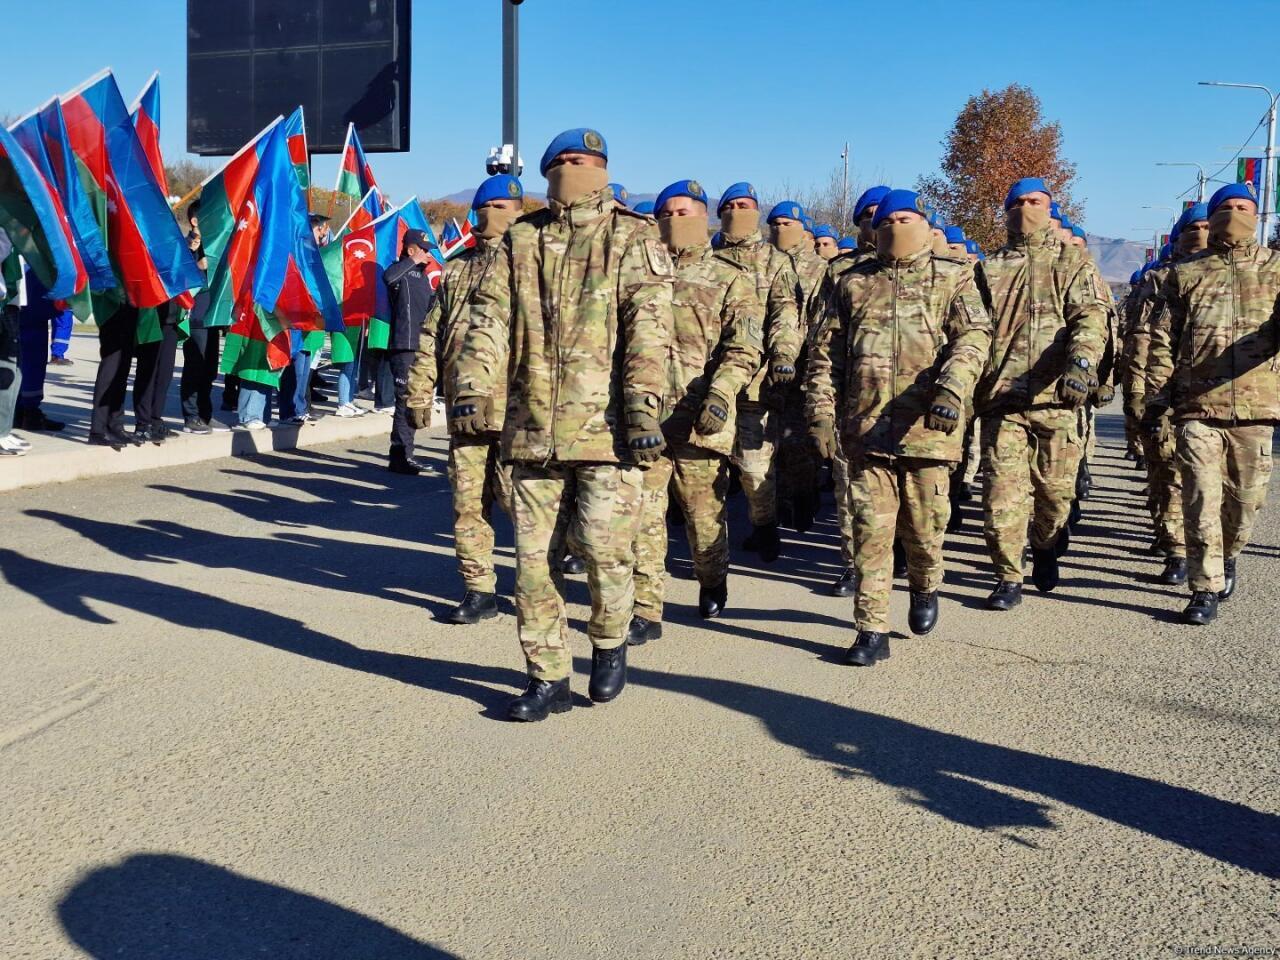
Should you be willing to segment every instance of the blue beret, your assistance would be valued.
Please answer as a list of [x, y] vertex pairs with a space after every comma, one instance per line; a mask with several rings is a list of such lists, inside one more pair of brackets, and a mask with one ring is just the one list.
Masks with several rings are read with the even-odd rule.
[[1065, 218], [1057, 201], [1051, 200], [1050, 207], [1050, 218], [1060, 222], [1065, 219]]
[[966, 238], [964, 241], [966, 252], [972, 254], [981, 254], [982, 252], [977, 242], [971, 239]]
[[1213, 194], [1208, 203], [1207, 210], [1210, 217], [1221, 203], [1229, 199], [1247, 199], [1257, 203], [1257, 196], [1252, 182], [1229, 184], [1220, 188]]
[[868, 189], [861, 194], [855, 205], [853, 213], [853, 218], [856, 223], [868, 207], [878, 205], [890, 191], [889, 186], [879, 185]]
[[754, 187], [749, 182], [741, 181], [731, 185], [723, 192], [718, 201], [717, 214], [727, 202], [737, 199], [746, 198], [758, 201], [758, 197]]
[[561, 133], [553, 139], [542, 156], [540, 164], [540, 172], [545, 176], [550, 163], [559, 155], [567, 151], [594, 154], [607, 159], [608, 155], [606, 142], [601, 134], [590, 128], [575, 128]]
[[1029, 177], [1018, 180], [1010, 187], [1005, 199], [1004, 210], [1010, 209], [1018, 198], [1026, 194], [1034, 192], [1042, 192], [1051, 196], [1051, 191], [1042, 179], [1038, 177]]
[[857, 247], [857, 240], [852, 237], [843, 237], [838, 240], [837, 245], [838, 249], [843, 250], [855, 250]]
[[805, 231], [811, 234], [813, 234], [815, 230], [815, 223], [812, 217], [811, 217], [806, 214], [802, 218]]
[[524, 193], [521, 182], [517, 177], [507, 174], [499, 174], [490, 177], [483, 181], [477, 190], [473, 198], [471, 209], [476, 210], [488, 201], [503, 199], [523, 199]]
[[766, 223], [771, 223], [776, 219], [784, 217], [796, 220], [803, 221], [804, 217], [803, 207], [794, 201], [788, 200], [784, 200], [773, 207], [770, 211], [766, 219]]
[[623, 205], [627, 206], [628, 193], [625, 187], [621, 183], [612, 182], [608, 184], [611, 189], [616, 200]]
[[1172, 253], [1172, 246], [1170, 243], [1166, 243], [1161, 246], [1157, 258], [1157, 260], [1162, 262], [1168, 259]]
[[1208, 219], [1208, 204], [1201, 202], [1188, 207], [1183, 212], [1175, 224], [1170, 234], [1171, 242], [1176, 242], [1184, 228], [1191, 223]]
[[712, 235], [710, 243], [713, 249], [721, 249], [723, 242], [722, 232], [718, 231]]
[[881, 199], [872, 222], [872, 227], [878, 227], [883, 220], [892, 213], [903, 211], [911, 211], [927, 217], [928, 213], [927, 208], [917, 193], [913, 191], [902, 189], [895, 189], [890, 191]]
[[1129, 281], [1130, 285], [1136, 285], [1142, 276], [1142, 270], [1140, 269], [1132, 273]]
[[1074, 225], [1070, 219], [1065, 215], [1061, 215], [1059, 218], [1061, 228], [1071, 230]]
[[1083, 239], [1087, 239], [1084, 228], [1076, 224], [1072, 224], [1070, 229], [1071, 229], [1073, 236]]
[[815, 239], [824, 237], [837, 240], [838, 236], [834, 229], [830, 226], [825, 224], [820, 224], [815, 227], [813, 232]]
[[939, 212], [930, 205], [926, 204], [925, 207], [927, 215], [931, 228], [945, 231], [947, 225], [945, 220]]
[[660, 211], [668, 200], [677, 197], [688, 197], [707, 205], [708, 199], [705, 191], [698, 181], [685, 179], [677, 181], [664, 188], [655, 201], [655, 212]]
[[945, 238], [948, 244], [955, 243], [965, 243], [966, 239], [962, 228], [953, 225], [947, 226], [944, 230]]
[[633, 208], [634, 212], [649, 215], [653, 215], [655, 211], [655, 205], [654, 201], [644, 200], [636, 203]]

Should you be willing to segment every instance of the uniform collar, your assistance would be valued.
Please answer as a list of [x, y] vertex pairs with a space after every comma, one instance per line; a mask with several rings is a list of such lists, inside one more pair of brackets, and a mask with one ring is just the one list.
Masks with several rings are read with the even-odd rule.
[[1011, 236], [1008, 245], [1011, 249], [1027, 250], [1033, 248], [1045, 248], [1061, 244], [1061, 239], [1058, 233], [1058, 229], [1052, 222], [1030, 234], [1026, 235]]
[[615, 208], [616, 201], [611, 188], [607, 186], [599, 190], [588, 194], [578, 199], [572, 204], [567, 206], [553, 200], [549, 202], [549, 208], [557, 220], [567, 224], [572, 228], [596, 222]]
[[1246, 260], [1253, 259], [1257, 254], [1259, 247], [1257, 240], [1249, 237], [1245, 242], [1235, 246], [1228, 246], [1210, 238], [1208, 249], [1219, 256], [1229, 260]]
[[724, 249], [729, 249], [741, 247], [751, 247], [763, 242], [763, 236], [761, 230], [757, 229], [743, 239], [734, 241], [726, 239], [722, 237]]

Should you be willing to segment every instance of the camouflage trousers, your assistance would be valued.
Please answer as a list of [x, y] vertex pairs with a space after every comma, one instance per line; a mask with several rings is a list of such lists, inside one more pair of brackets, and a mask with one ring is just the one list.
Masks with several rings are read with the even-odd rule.
[[499, 442], [496, 437], [458, 437], [450, 437], [448, 471], [453, 500], [455, 549], [465, 589], [485, 593], [495, 593], [496, 583], [493, 554], [494, 531], [491, 521], [495, 500], [507, 513], [511, 514], [511, 467], [500, 462]]
[[1125, 413], [1124, 420], [1124, 428], [1126, 443], [1126, 451], [1137, 455], [1143, 449], [1142, 434], [1139, 420]]
[[840, 550], [842, 563], [845, 568], [853, 567], [854, 563], [853, 534], [853, 504], [849, 462], [839, 444], [832, 460], [832, 473], [838, 525], [840, 529]]
[[736, 435], [732, 462], [740, 471], [742, 488], [747, 500], [750, 522], [756, 526], [768, 526], [776, 523], [775, 431], [777, 419], [766, 403], [740, 401], [738, 405]]
[[722, 455], [675, 441], [660, 460], [643, 467], [644, 481], [642, 514], [634, 545], [635, 563], [635, 614], [653, 622], [662, 622], [668, 545], [666, 517], [670, 490], [683, 514], [696, 578], [701, 586], [714, 586], [727, 579], [729, 560], [726, 501], [728, 482], [727, 463]]
[[961, 474], [963, 482], [972, 484], [976, 480], [981, 460], [981, 431], [979, 417], [970, 417], [967, 426], [964, 448], [963, 460], [958, 470]]
[[1182, 484], [1176, 458], [1176, 437], [1171, 422], [1166, 418], [1162, 423], [1160, 432], [1156, 437], [1146, 433], [1141, 434], [1141, 450], [1146, 462], [1148, 482], [1147, 507], [1152, 517], [1157, 549], [1165, 556], [1186, 557], [1186, 549], [1182, 497]]
[[984, 416], [981, 421], [984, 481], [984, 534], [997, 576], [1001, 581], [1023, 582], [1022, 556], [1028, 537], [1028, 519], [1032, 547], [1045, 548], [1055, 543], [1069, 516], [1082, 450], [1076, 410], [1061, 408], [1043, 408]]
[[1082, 438], [1083, 456], [1086, 463], [1092, 461], [1096, 450], [1096, 411], [1093, 403], [1087, 403], [1076, 410], [1078, 436]]
[[1225, 587], [1223, 559], [1237, 557], [1248, 544], [1256, 515], [1265, 500], [1271, 473], [1274, 424], [1270, 422], [1227, 423], [1222, 421], [1191, 420], [1176, 424], [1176, 459], [1181, 478], [1189, 572], [1188, 583], [1192, 591], [1220, 591]]
[[613, 648], [622, 645], [634, 602], [633, 543], [641, 512], [643, 478], [640, 468], [620, 463], [514, 463], [512, 477], [517, 566], [515, 597], [519, 636], [530, 676], [551, 680], [567, 677], [572, 672], [561, 565], [567, 537], [582, 551], [591, 601], [588, 635], [594, 647]]
[[854, 564], [858, 576], [855, 603], [856, 629], [887, 632], [890, 597], [892, 589], [893, 547], [895, 532], [906, 550], [909, 570], [908, 579], [911, 590], [929, 592], [939, 589], [943, 578], [943, 542], [950, 511], [949, 486], [953, 463], [920, 458], [853, 457], [850, 462]]

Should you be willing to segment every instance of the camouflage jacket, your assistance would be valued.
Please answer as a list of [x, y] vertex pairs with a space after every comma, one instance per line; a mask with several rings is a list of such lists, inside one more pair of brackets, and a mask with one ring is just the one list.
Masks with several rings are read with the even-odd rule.
[[635, 409], [659, 418], [671, 338], [673, 265], [653, 220], [616, 205], [610, 188], [600, 189], [565, 207], [558, 204], [520, 217], [507, 231], [492, 264], [473, 294], [469, 326], [457, 361], [456, 395], [496, 396], [496, 378], [507, 377], [508, 393], [502, 439], [503, 459], [548, 462], [629, 462], [625, 414]]
[[[445, 393], [446, 410], [454, 405], [456, 366], [469, 321], [471, 296], [498, 253], [502, 238], [481, 238], [476, 247], [466, 251], [447, 263], [435, 301], [425, 320], [415, 360], [409, 374], [406, 401], [408, 407], [426, 407], [432, 405], [437, 381]], [[494, 380], [491, 430], [501, 431], [506, 397], [506, 378], [499, 377]], [[500, 370], [506, 367], [505, 355], [499, 364]]]
[[1164, 281], [1172, 264], [1166, 263], [1147, 271], [1137, 291], [1130, 298], [1126, 317], [1128, 333], [1125, 343], [1125, 355], [1122, 388], [1125, 405], [1141, 411], [1145, 405], [1147, 363], [1149, 359], [1150, 327]]
[[1147, 402], [1168, 405], [1175, 420], [1206, 419], [1237, 421], [1280, 420], [1280, 253], [1251, 242], [1235, 250], [1215, 245], [1168, 269], [1150, 324], [1150, 347], [1147, 365]]
[[1028, 237], [1010, 243], [977, 264], [977, 277], [994, 325], [989, 364], [975, 391], [974, 406], [979, 414], [1061, 406], [1055, 391], [1070, 358], [1085, 358], [1095, 372], [1107, 340], [1107, 306], [1100, 293], [1103, 285], [1090, 259], [1078, 248], [1061, 242], [1049, 226]]
[[[764, 306], [758, 296], [755, 272], [705, 245], [682, 252], [675, 262], [676, 276], [673, 293], [673, 335], [670, 342], [669, 387], [663, 408], [670, 414], [663, 428], [670, 436], [725, 455], [731, 453], [736, 433], [736, 405], [732, 402], [757, 373], [761, 365]], [[706, 396], [712, 389], [730, 401], [727, 426], [714, 434], [702, 435], [691, 429]]]
[[789, 257], [779, 251], [757, 231], [742, 242], [724, 242], [718, 252], [753, 271], [758, 297], [765, 306], [763, 359], [759, 369], [740, 395], [740, 400], [759, 403], [771, 363], [796, 363], [800, 352], [802, 337], [797, 304], [798, 279]]
[[857, 259], [837, 279], [832, 295], [832, 331], [816, 340], [805, 382], [806, 411], [810, 419], [826, 418], [835, 421], [848, 451], [892, 457], [907, 456], [956, 462], [962, 457], [964, 423], [950, 435], [927, 429], [926, 416], [937, 387], [946, 387], [967, 407], [989, 351], [992, 326], [968, 261], [935, 255], [928, 249], [909, 261], [895, 262], [874, 256]]

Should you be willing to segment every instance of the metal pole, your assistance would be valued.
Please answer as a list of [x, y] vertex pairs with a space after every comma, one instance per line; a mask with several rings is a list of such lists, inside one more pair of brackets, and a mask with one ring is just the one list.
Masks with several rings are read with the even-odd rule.
[[843, 163], [842, 192], [841, 199], [841, 228], [842, 234], [847, 227], [848, 189], [848, 169], [849, 145], [846, 140], [841, 156]]
[[503, 48], [503, 123], [502, 144], [511, 146], [512, 173], [517, 172], [519, 153], [518, 137], [519, 117], [518, 105], [519, 91], [519, 5], [511, 0], [499, 0], [502, 8]]
[[1264, 247], [1270, 239], [1270, 224], [1275, 202], [1276, 183], [1275, 150], [1277, 111], [1277, 95], [1272, 95], [1268, 117], [1268, 141], [1265, 156], [1266, 160], [1265, 167], [1263, 197], [1259, 198], [1260, 220], [1262, 232], [1261, 242]]

